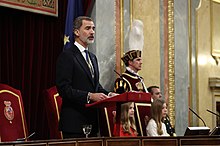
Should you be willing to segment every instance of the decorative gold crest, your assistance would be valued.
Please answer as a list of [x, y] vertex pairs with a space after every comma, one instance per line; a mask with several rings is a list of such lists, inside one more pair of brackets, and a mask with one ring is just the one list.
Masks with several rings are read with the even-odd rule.
[[135, 85], [139, 91], [143, 91], [144, 87], [143, 89], [143, 84], [141, 82], [137, 82]]
[[14, 112], [12, 107], [11, 106], [11, 101], [4, 101], [5, 106], [4, 109], [4, 114], [6, 118], [7, 119], [11, 122], [9, 123], [12, 123], [12, 121], [14, 118]]

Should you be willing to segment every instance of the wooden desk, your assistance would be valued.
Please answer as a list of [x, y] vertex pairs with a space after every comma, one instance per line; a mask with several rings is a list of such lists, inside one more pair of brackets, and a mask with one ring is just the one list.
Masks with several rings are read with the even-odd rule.
[[48, 146], [76, 146], [76, 141], [56, 141], [54, 142], [48, 142]]
[[15, 146], [47, 146], [47, 145], [46, 141], [44, 144], [44, 142], [42, 143], [27, 143], [15, 144]]
[[220, 144], [220, 138], [219, 136], [203, 137], [199, 137], [195, 136], [197, 137], [183, 137], [179, 140], [180, 146], [191, 146], [196, 145], [194, 146], [201, 145], [206, 146], [217, 145], [219, 146]]
[[178, 139], [175, 137], [154, 137], [152, 138], [146, 137], [142, 139], [142, 146], [178, 146]]
[[141, 146], [141, 139], [137, 138], [107, 138], [103, 141], [105, 141], [105, 146]]
[[199, 145], [206, 146], [215, 146], [220, 145], [220, 136], [201, 136], [185, 137], [180, 137], [130, 137], [109, 137], [89, 138], [80, 138], [68, 139], [58, 140], [60, 139], [52, 140], [41, 140], [37, 141], [19, 142], [4, 142], [0, 143], [0, 146], [201, 146]]

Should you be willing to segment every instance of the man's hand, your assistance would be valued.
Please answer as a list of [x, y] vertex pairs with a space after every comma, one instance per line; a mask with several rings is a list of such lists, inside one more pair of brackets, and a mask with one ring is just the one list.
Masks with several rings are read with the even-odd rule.
[[90, 93], [89, 97], [90, 95], [90, 100], [93, 101], [98, 101], [108, 98], [108, 96], [103, 93]]
[[108, 96], [111, 97], [118, 95], [120, 95], [118, 93], [110, 92], [109, 92]]

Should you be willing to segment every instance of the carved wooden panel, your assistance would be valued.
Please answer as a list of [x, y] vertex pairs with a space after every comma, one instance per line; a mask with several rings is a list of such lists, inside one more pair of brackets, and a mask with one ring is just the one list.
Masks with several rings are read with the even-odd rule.
[[176, 139], [146, 139], [148, 140], [143, 140], [142, 145], [143, 146], [177, 146], [178, 144], [178, 140]]
[[88, 140], [86, 141], [79, 141], [77, 142], [77, 146], [103, 146], [103, 141], [101, 140]]
[[61, 142], [50, 142], [49, 141], [48, 146], [76, 146], [76, 141], [65, 141]]
[[141, 141], [138, 139], [109, 139], [111, 140], [106, 140], [106, 146], [141, 146]]
[[35, 142], [37, 143], [34, 142], [32, 143], [26, 143], [20, 144], [16, 144], [16, 146], [47, 146], [47, 143], [41, 143]]
[[216, 145], [220, 145], [220, 138], [191, 138], [189, 139], [180, 139], [180, 146], [185, 146], [200, 145], [207, 146]]

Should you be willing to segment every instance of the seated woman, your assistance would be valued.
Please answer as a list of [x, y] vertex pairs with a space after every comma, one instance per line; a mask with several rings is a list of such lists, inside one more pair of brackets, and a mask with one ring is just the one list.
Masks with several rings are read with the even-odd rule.
[[167, 134], [165, 123], [164, 125], [163, 120], [166, 116], [167, 114], [167, 108], [166, 104], [164, 100], [160, 98], [159, 98], [155, 100], [154, 100], [151, 107], [151, 115], [152, 117], [148, 123], [146, 130], [147, 130], [147, 136], [169, 136], [168, 132]]
[[[135, 121], [134, 114], [134, 102], [127, 102], [129, 103], [125, 103], [121, 105], [121, 117], [120, 132], [119, 136], [121, 137], [125, 136], [129, 136], [133, 137], [137, 136], [138, 133], [137, 132]], [[116, 136], [116, 123], [114, 126], [114, 131], [113, 135]]]

